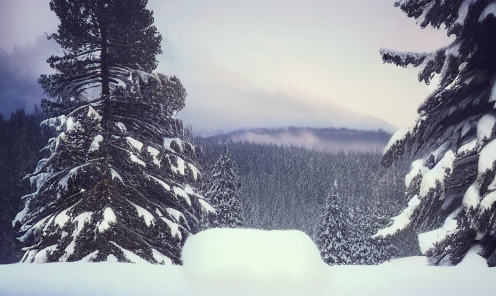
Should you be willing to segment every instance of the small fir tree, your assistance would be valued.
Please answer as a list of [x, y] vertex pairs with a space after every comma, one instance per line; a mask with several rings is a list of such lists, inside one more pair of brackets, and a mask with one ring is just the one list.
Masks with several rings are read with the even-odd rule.
[[335, 181], [330, 193], [325, 200], [321, 214], [317, 240], [317, 242], [323, 261], [330, 265], [352, 264], [352, 245], [349, 241], [350, 235], [349, 227], [350, 219], [347, 212], [344, 208], [343, 201], [337, 192], [337, 182]]
[[219, 157], [213, 166], [209, 179], [205, 195], [208, 201], [215, 209], [217, 214], [210, 217], [207, 228], [238, 228], [243, 225], [242, 210], [239, 198], [239, 192], [241, 185], [239, 174], [236, 165], [229, 155], [227, 146], [224, 146]]

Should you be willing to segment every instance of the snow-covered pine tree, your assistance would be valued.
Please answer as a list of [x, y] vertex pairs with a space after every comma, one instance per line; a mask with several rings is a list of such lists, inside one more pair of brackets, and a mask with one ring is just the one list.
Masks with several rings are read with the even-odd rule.
[[239, 191], [241, 187], [241, 183], [238, 171], [235, 163], [229, 155], [227, 144], [222, 149], [220, 156], [214, 164], [211, 171], [206, 189], [205, 196], [209, 203], [215, 210], [217, 214], [209, 216], [208, 228], [238, 228], [243, 226], [242, 211], [241, 205], [239, 199]]
[[325, 200], [321, 213], [317, 239], [317, 245], [321, 253], [321, 257], [327, 264], [333, 265], [352, 264], [352, 253], [350, 241], [349, 242], [350, 234], [349, 227], [350, 223], [350, 219], [343, 203], [342, 199], [337, 192], [337, 182], [335, 181], [330, 193]]
[[[186, 93], [178, 78], [144, 72], [139, 69], [151, 70], [156, 66], [155, 54], [160, 51], [159, 36], [153, 26], [151, 12], [145, 9], [146, 1], [140, 0], [113, 1], [109, 0], [85, 1], [72, 1], [52, 0], [51, 7], [61, 19], [58, 34], [53, 36], [65, 50], [65, 57], [48, 59], [58, 73], [40, 78], [44, 90], [53, 98], [42, 101], [43, 109], [52, 117], [44, 121], [44, 125], [55, 129], [55, 134], [46, 147], [49, 157], [40, 161], [35, 171], [28, 177], [36, 187], [35, 193], [24, 196], [24, 209], [18, 213], [13, 223], [20, 228], [22, 235], [19, 239], [24, 245], [22, 262], [104, 261], [168, 263], [181, 264], [181, 249], [188, 235], [200, 229], [198, 218], [203, 210], [213, 210], [196, 191], [199, 174], [194, 146], [182, 138], [183, 127], [181, 121], [173, 117], [183, 107]], [[101, 89], [101, 94], [89, 97], [87, 89]], [[129, 59], [120, 60], [121, 56], [113, 58], [113, 54], [120, 52]], [[118, 27], [127, 21], [134, 28]], [[104, 66], [104, 55], [107, 59], [108, 67]], [[128, 40], [125, 34], [132, 34]]]
[[412, 160], [410, 173], [405, 176], [408, 206], [399, 216], [393, 218], [393, 225], [376, 233], [383, 236], [389, 235], [407, 227], [412, 227], [419, 233], [435, 231], [437, 239], [429, 242], [431, 246], [426, 252], [432, 264], [457, 264], [474, 245], [482, 246], [481, 255], [486, 258], [489, 266], [496, 266], [496, 134], [495, 130], [496, 116], [496, 11], [496, 3], [492, 0], [467, 0], [449, 1], [427, 0], [400, 0], [395, 3], [410, 17], [415, 18], [422, 28], [429, 25], [435, 28], [443, 26], [454, 39], [452, 43], [434, 52], [424, 53], [405, 53], [381, 50], [383, 61], [404, 67], [411, 65], [420, 68], [419, 80], [429, 84], [436, 75], [439, 79], [439, 86], [419, 108], [419, 119], [413, 127], [398, 131], [390, 140], [382, 163], [387, 166], [402, 156]]
[[[20, 238], [26, 248], [22, 262], [46, 262], [86, 260], [131, 262], [146, 261], [154, 263], [181, 263], [181, 249], [186, 237], [200, 229], [198, 218], [202, 210], [213, 210], [194, 189], [198, 183], [199, 172], [197, 167], [195, 146], [182, 140], [182, 123], [170, 116], [174, 112], [174, 100], [184, 100], [185, 93], [178, 79], [135, 71], [127, 89], [118, 89], [112, 98], [109, 125], [112, 130], [110, 138], [106, 137], [101, 122], [102, 104], [89, 102], [76, 108], [72, 112], [45, 120], [44, 124], [55, 129], [57, 135], [50, 140], [46, 148], [50, 153], [49, 157], [40, 161], [36, 170], [30, 177], [37, 191], [24, 197], [25, 207], [16, 217], [15, 223], [20, 223], [20, 229], [23, 234]], [[101, 148], [105, 145], [110, 149], [108, 156]]]

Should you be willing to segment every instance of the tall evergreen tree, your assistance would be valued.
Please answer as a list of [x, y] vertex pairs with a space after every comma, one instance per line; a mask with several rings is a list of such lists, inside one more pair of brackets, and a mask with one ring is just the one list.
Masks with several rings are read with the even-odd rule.
[[[180, 121], [170, 117], [172, 103], [168, 99], [184, 93], [178, 80], [158, 75], [139, 73], [132, 82], [128, 82], [128, 89], [118, 89], [112, 102], [112, 111], [109, 123], [112, 130], [112, 138], [104, 137], [98, 106], [87, 103], [68, 114], [48, 119], [43, 123], [56, 131], [56, 136], [50, 140], [46, 148], [50, 153], [49, 157], [41, 160], [35, 172], [30, 175], [31, 182], [36, 186], [36, 191], [24, 197], [24, 208], [16, 217], [15, 221], [23, 234], [19, 239], [23, 242], [25, 252], [22, 262], [49, 262], [78, 260], [136, 262], [143, 260], [154, 263], [181, 263], [181, 249], [188, 234], [198, 232], [200, 212], [211, 209], [195, 189], [199, 181], [195, 146], [181, 139], [183, 129]], [[101, 149], [106, 144], [110, 150], [109, 156]]]
[[399, 131], [391, 139], [382, 162], [386, 166], [402, 157], [413, 160], [410, 173], [404, 178], [407, 188], [406, 198], [409, 202], [408, 207], [396, 218], [391, 226], [377, 233], [384, 236], [412, 226], [418, 233], [436, 231], [438, 239], [432, 242], [431, 248], [426, 252], [432, 264], [458, 264], [473, 245], [482, 245], [481, 255], [486, 258], [490, 266], [496, 266], [496, 138], [495, 126], [496, 122], [495, 102], [496, 98], [496, 4], [493, 0], [464, 0], [450, 1], [428, 0], [402, 0], [395, 3], [410, 17], [415, 18], [422, 28], [430, 25], [435, 28], [446, 27], [447, 34], [454, 37], [454, 42], [433, 52], [425, 53], [404, 53], [387, 50], [382, 50], [383, 61], [404, 67], [411, 65], [420, 68], [419, 80], [429, 84], [436, 75], [439, 79], [439, 85], [418, 109], [419, 118], [413, 127]]
[[229, 228], [237, 228], [243, 226], [242, 211], [239, 199], [239, 192], [241, 185], [239, 174], [236, 165], [229, 155], [227, 147], [225, 145], [219, 157], [213, 166], [209, 179], [205, 195], [208, 201], [215, 209], [217, 214], [211, 217], [208, 227]]
[[[183, 139], [183, 124], [173, 116], [184, 106], [186, 92], [178, 79], [134, 69], [138, 68], [150, 71], [155, 67], [159, 38], [152, 24], [151, 12], [144, 8], [146, 1], [129, 0], [64, 1], [52, 0], [51, 7], [61, 19], [58, 36], [53, 37], [69, 52], [62, 59], [50, 58], [59, 72], [55, 75], [42, 77], [41, 82], [48, 94], [55, 96], [50, 100], [43, 101], [43, 107], [52, 117], [44, 121], [44, 125], [54, 129], [55, 135], [46, 146], [49, 156], [39, 162], [35, 172], [29, 176], [36, 192], [24, 196], [24, 209], [18, 213], [14, 222], [23, 234], [19, 239], [24, 245], [22, 262], [104, 261], [168, 263], [181, 264], [181, 248], [189, 234], [199, 231], [201, 211], [213, 210], [195, 188], [199, 181], [196, 147]], [[96, 84], [101, 83], [101, 94], [95, 99], [85, 97], [80, 93]], [[105, 41], [101, 47], [97, 41], [95, 47], [86, 40]], [[108, 63], [106, 71], [102, 63]]]

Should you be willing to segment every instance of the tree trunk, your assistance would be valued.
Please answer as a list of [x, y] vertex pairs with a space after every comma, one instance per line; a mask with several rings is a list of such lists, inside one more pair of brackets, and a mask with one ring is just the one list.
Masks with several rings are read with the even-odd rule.
[[99, 1], [98, 4], [99, 18], [98, 23], [99, 21], [101, 40], [101, 53], [100, 57], [101, 61], [100, 65], [101, 69], [102, 97], [103, 102], [102, 127], [107, 138], [103, 146], [105, 161], [105, 170], [104, 175], [110, 176], [110, 169], [109, 165], [110, 149], [109, 144], [111, 137], [109, 124], [110, 102], [109, 70], [108, 59], [108, 16], [105, 1]]

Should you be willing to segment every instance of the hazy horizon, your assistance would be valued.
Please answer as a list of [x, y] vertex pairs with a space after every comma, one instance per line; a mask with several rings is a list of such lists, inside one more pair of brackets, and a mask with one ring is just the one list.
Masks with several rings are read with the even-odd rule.
[[[416, 110], [433, 88], [417, 82], [417, 69], [383, 65], [378, 51], [383, 47], [409, 51], [431, 51], [446, 44], [449, 40], [442, 31], [420, 28], [394, 5], [394, 0], [321, 1], [283, 0], [231, 2], [227, 0], [212, 0], [207, 3], [199, 0], [184, 2], [150, 0], [147, 7], [154, 11], [155, 24], [163, 37], [162, 47], [163, 53], [157, 57], [159, 61], [157, 72], [178, 76], [188, 92], [185, 109], [178, 116], [192, 126], [195, 133], [202, 134], [246, 128], [295, 126], [322, 127], [341, 127], [372, 130], [381, 129], [392, 132], [401, 127], [413, 125], [417, 117]], [[56, 32], [58, 19], [48, 6], [49, 0], [0, 0], [0, 78], [0, 113], [7, 117], [18, 108], [30, 110], [45, 96], [36, 81], [40, 74], [52, 71], [44, 60], [56, 52], [56, 46], [46, 41], [42, 34]]]

